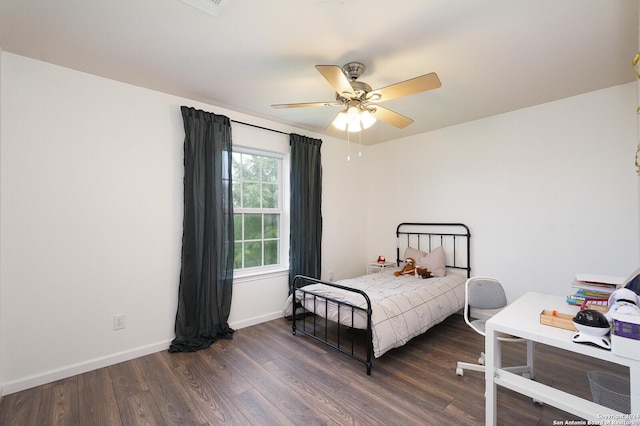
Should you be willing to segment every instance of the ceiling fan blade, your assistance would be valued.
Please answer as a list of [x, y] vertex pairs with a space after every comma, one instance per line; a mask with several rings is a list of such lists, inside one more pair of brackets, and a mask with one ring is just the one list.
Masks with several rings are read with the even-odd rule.
[[385, 101], [417, 93], [434, 89], [441, 87], [441, 83], [436, 73], [432, 72], [418, 77], [384, 87], [373, 91], [369, 93], [368, 98], [377, 101], [375, 102]]
[[315, 67], [331, 85], [337, 93], [346, 97], [350, 95], [356, 95], [348, 79], [341, 68], [335, 65], [316, 65]]
[[321, 102], [301, 103], [279, 104], [275, 104], [271, 105], [274, 109], [295, 108], [318, 107], [323, 106], [337, 106], [342, 105], [337, 102], [333, 101], [329, 101], [325, 102]]
[[392, 125], [398, 128], [403, 128], [413, 123], [413, 120], [409, 118], [385, 108], [375, 104], [375, 110], [371, 112], [376, 118], [387, 123]]

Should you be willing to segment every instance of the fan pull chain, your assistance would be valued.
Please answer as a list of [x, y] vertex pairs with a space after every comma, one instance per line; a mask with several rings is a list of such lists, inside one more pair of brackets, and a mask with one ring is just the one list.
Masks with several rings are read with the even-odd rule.
[[347, 161], [350, 161], [350, 133], [347, 129], [347, 143], [348, 141], [347, 150]]
[[362, 157], [362, 152], [361, 148], [362, 144], [362, 132], [363, 131], [359, 132], [359, 140], [358, 153], [358, 157]]

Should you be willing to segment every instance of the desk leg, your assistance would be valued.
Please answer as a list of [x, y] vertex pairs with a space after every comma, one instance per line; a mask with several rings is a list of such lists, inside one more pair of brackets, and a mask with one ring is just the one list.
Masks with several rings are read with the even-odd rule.
[[497, 386], [495, 382], [495, 369], [500, 368], [501, 362], [501, 345], [497, 339], [497, 335], [492, 327], [487, 327], [485, 338], [485, 426], [497, 425]]
[[535, 342], [530, 340], [527, 340], [526, 345], [527, 343], [527, 367], [528, 365], [530, 372], [529, 370], [530, 375], [529, 379], [533, 380], [535, 377]]

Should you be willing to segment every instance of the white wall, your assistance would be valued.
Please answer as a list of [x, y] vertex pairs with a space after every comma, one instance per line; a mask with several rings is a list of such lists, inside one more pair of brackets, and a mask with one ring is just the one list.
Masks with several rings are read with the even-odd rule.
[[[132, 86], [2, 52], [0, 66], [0, 275], [0, 383], [8, 393], [166, 348], [172, 339], [177, 300], [182, 230], [183, 129], [180, 106], [187, 105], [226, 115], [232, 119], [314, 137], [318, 135], [219, 108]], [[349, 242], [323, 249], [324, 271], [336, 270], [336, 276], [355, 273], [354, 269], [363, 265], [366, 254], [358, 245], [366, 229], [360, 213], [344, 216], [343, 211], [358, 211], [364, 200], [363, 178], [351, 175], [358, 169], [344, 160], [345, 143], [323, 136], [325, 241], [343, 238]], [[282, 275], [260, 280], [245, 280], [235, 285], [229, 325], [238, 328], [280, 316], [287, 292], [287, 276]], [[233, 124], [234, 143], [268, 149], [288, 149], [288, 137]], [[113, 314], [126, 314], [126, 330], [112, 331]], [[354, 251], [359, 258], [350, 265], [343, 264]]]
[[393, 232], [395, 224], [402, 221], [453, 221], [466, 223], [472, 230], [473, 275], [493, 275], [504, 281], [511, 299], [531, 290], [564, 295], [570, 293], [569, 283], [578, 271], [627, 276], [640, 264], [638, 233], [638, 181], [633, 164], [636, 143], [635, 84], [627, 84], [375, 146], [369, 150], [369, 192], [379, 191], [386, 197], [369, 197], [368, 210], [379, 212], [371, 217], [369, 225], [369, 257], [384, 251], [391, 254], [395, 243]]

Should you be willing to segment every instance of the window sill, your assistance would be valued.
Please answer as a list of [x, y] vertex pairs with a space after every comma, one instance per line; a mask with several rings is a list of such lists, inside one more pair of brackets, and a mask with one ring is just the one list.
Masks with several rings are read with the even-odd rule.
[[278, 267], [280, 268], [267, 269], [263, 269], [252, 271], [248, 271], [234, 272], [234, 277], [233, 281], [235, 285], [236, 284], [247, 282], [255, 281], [272, 278], [281, 277], [288, 277], [289, 273], [289, 269], [285, 267]]

